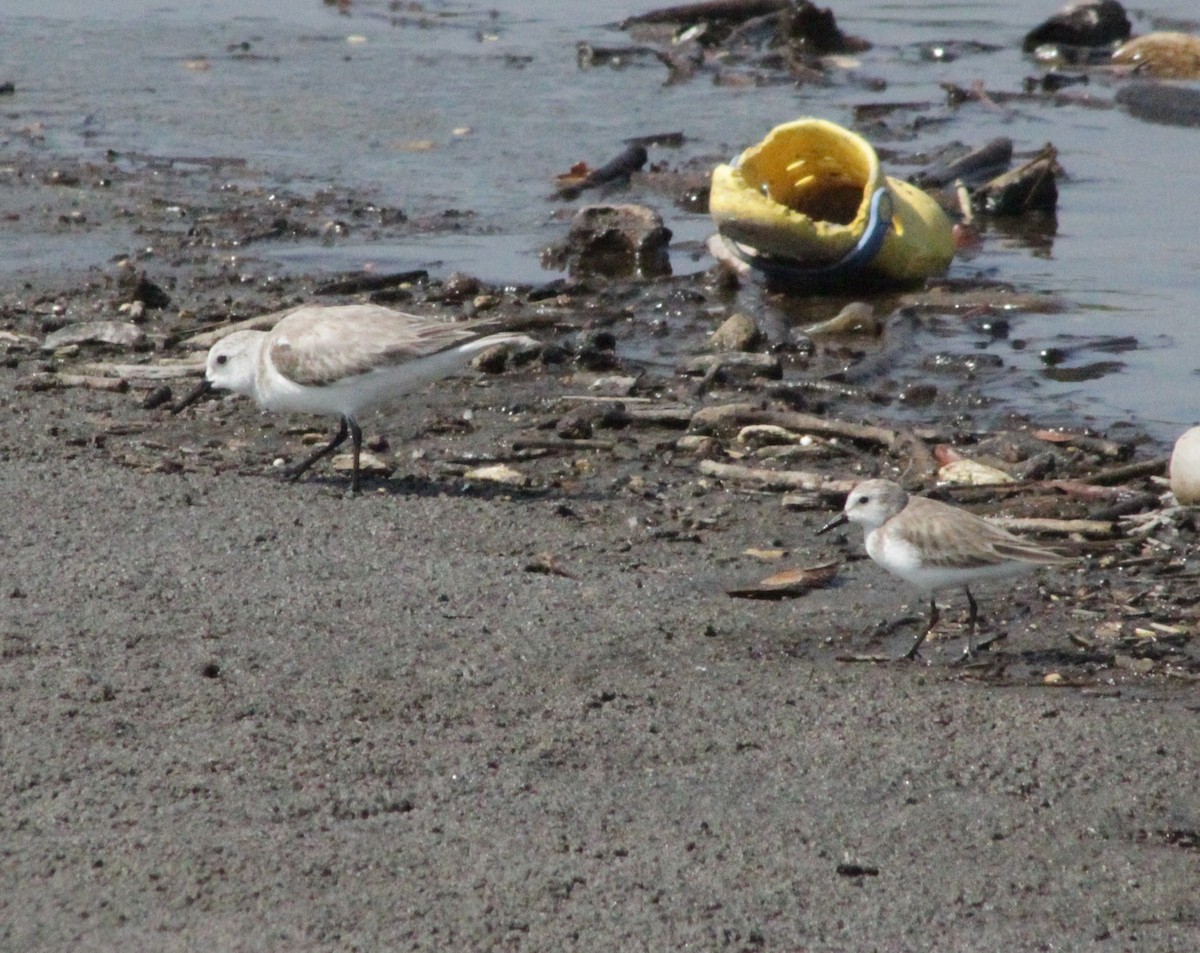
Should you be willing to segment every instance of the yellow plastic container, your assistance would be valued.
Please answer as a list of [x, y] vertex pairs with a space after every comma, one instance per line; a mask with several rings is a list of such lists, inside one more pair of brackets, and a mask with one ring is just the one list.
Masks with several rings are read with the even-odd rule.
[[718, 165], [712, 175], [709, 211], [728, 250], [774, 279], [794, 284], [852, 280], [857, 277], [888, 283], [907, 284], [945, 272], [955, 253], [950, 221], [934, 199], [915, 186], [884, 175], [874, 148], [860, 136], [832, 122], [809, 117], [775, 127], [761, 143], [746, 149], [733, 163]]

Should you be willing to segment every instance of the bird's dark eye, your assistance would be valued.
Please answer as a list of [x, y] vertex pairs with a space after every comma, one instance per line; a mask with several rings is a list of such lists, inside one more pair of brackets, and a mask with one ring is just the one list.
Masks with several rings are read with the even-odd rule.
[[860, 504], [865, 504], [869, 503], [870, 499], [868, 495], [863, 495], [859, 497], [858, 502]]
[[227, 363], [228, 359], [228, 355], [219, 355], [216, 359], [216, 365], [223, 365]]

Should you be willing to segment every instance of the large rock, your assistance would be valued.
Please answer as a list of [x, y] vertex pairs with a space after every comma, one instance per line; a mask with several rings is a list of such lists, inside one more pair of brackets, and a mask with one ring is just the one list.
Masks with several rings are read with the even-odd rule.
[[656, 277], [671, 273], [668, 248], [672, 233], [655, 210], [635, 204], [597, 205], [582, 207], [575, 216], [564, 246], [558, 250], [570, 274], [581, 275]]
[[1023, 42], [1023, 51], [1031, 52], [1043, 45], [1075, 47], [1105, 47], [1126, 41], [1131, 36], [1131, 24], [1122, 5], [1116, 0], [1094, 0], [1072, 5], [1060, 13], [1052, 16], [1028, 33]]
[[762, 332], [753, 319], [744, 313], [738, 312], [726, 319], [709, 337], [709, 344], [711, 349], [718, 352], [747, 352], [755, 350], [763, 340]]

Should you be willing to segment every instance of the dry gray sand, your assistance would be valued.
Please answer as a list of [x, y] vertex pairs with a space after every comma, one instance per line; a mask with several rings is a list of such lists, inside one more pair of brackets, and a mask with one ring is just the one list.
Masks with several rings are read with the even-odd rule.
[[[163, 474], [120, 465], [120, 449], [81, 438], [128, 395], [14, 392], [9, 371], [0, 382], [10, 424], [0, 446], [5, 541], [0, 562], [3, 791], [0, 944], [6, 950], [218, 949], [827, 950], [1192, 950], [1200, 943], [1197, 693], [1190, 682], [1099, 674], [1082, 690], [988, 680], [942, 663], [885, 666], [839, 663], [834, 657], [912, 596], [867, 561], [847, 565], [841, 586], [792, 602], [731, 601], [720, 589], [763, 568], [739, 553], [783, 541], [797, 564], [841, 551], [810, 536], [825, 512], [781, 517], [776, 497], [697, 487], [691, 461], [614, 478], [601, 461], [574, 484], [533, 493], [463, 490], [463, 480], [414, 473], [349, 500], [327, 467], [300, 485], [283, 484], [260, 466]], [[1068, 630], [1089, 628], [1024, 582], [1012, 602], [1025, 607], [999, 651], [1069, 662]], [[137, 439], [255, 441], [263, 420], [243, 401], [208, 422], [124, 409], [150, 421]], [[390, 433], [415, 429], [434, 412], [417, 402], [410, 414], [388, 417]], [[507, 419], [480, 411], [478, 441], [499, 440]], [[437, 397], [455, 407], [469, 387], [449, 385]], [[697, 536], [662, 531], [690, 519]], [[458, 438], [432, 435], [413, 443], [432, 447]], [[266, 432], [280, 450], [298, 438]]]

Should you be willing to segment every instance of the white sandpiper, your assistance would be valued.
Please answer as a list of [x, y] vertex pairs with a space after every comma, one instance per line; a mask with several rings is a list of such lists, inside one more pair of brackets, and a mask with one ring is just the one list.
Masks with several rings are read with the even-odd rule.
[[351, 437], [353, 449], [351, 492], [358, 493], [362, 432], [357, 420], [360, 413], [389, 404], [425, 385], [465, 369], [473, 357], [486, 348], [503, 343], [540, 346], [538, 341], [504, 327], [502, 322], [489, 319], [455, 323], [400, 312], [377, 305], [305, 306], [287, 314], [269, 331], [234, 331], [214, 344], [208, 352], [204, 381], [172, 410], [175, 414], [215, 387], [253, 397], [262, 408], [273, 411], [339, 415], [340, 427], [328, 443], [286, 473], [293, 481]]
[[1019, 575], [1041, 566], [1065, 565], [1071, 559], [1016, 536], [963, 509], [923, 497], [908, 494], [902, 487], [888, 480], [871, 480], [859, 484], [848, 495], [843, 512], [820, 529], [818, 535], [852, 520], [864, 527], [867, 553], [874, 562], [930, 596], [930, 619], [927, 627], [903, 658], [913, 658], [940, 618], [934, 594], [943, 588], [962, 585], [969, 603], [967, 656], [973, 655], [978, 608], [969, 588], [970, 583]]

